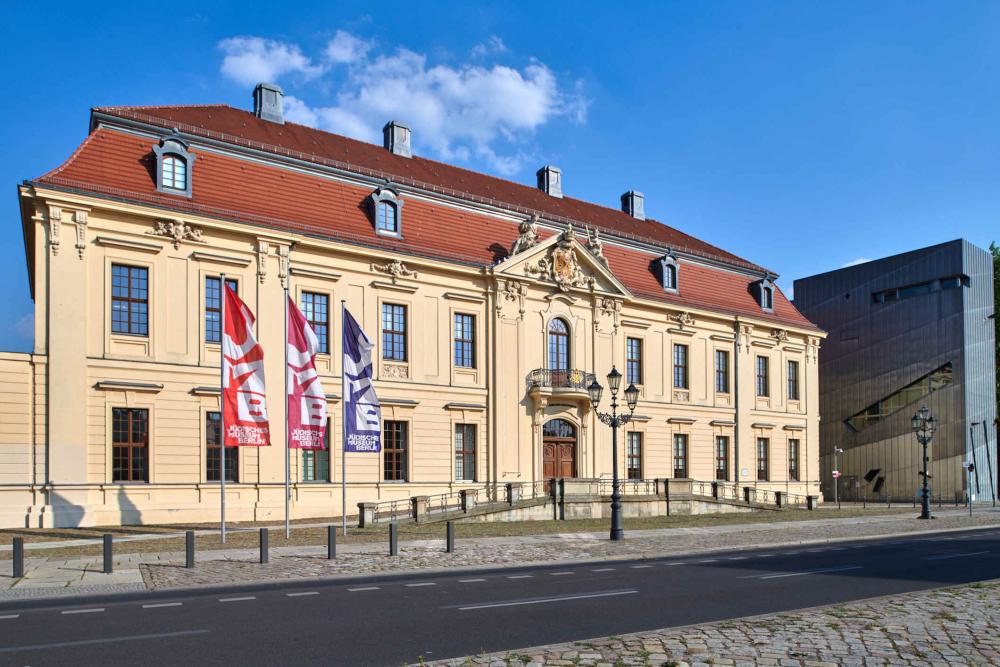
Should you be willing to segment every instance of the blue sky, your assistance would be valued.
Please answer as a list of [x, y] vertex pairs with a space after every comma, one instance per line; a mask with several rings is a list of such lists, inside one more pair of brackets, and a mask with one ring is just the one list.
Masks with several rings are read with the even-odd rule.
[[252, 82], [265, 76], [277, 79], [289, 96], [289, 114], [325, 128], [369, 138], [391, 116], [411, 122], [416, 152], [532, 184], [536, 167], [550, 162], [563, 168], [566, 194], [612, 205], [631, 187], [645, 192], [647, 214], [779, 272], [785, 289], [798, 277], [959, 237], [983, 246], [1000, 236], [1000, 21], [1000, 3], [685, 2], [681, 3], [503, 3], [443, 2], [190, 3], [174, 0], [169, 12], [149, 3], [2, 3], [0, 21], [8, 27], [3, 55], [6, 120], [0, 127], [0, 181], [8, 187], [0, 205], [0, 350], [30, 350], [30, 303], [15, 186], [60, 164], [84, 137], [91, 105], [224, 103], [247, 108]]

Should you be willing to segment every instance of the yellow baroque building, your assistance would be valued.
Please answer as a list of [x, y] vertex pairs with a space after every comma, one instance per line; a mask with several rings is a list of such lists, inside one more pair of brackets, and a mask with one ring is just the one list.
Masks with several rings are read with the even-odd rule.
[[[61, 166], [19, 186], [25, 250], [35, 308], [34, 353], [0, 353], [0, 526], [69, 526], [218, 520], [221, 474], [227, 474], [227, 515], [231, 520], [276, 519], [284, 512], [283, 294], [286, 287], [315, 327], [323, 349], [317, 361], [329, 402], [331, 448], [323, 453], [292, 452], [292, 518], [341, 515], [341, 301], [375, 342], [375, 387], [382, 402], [383, 452], [346, 455], [347, 507], [471, 488], [491, 496], [509, 482], [531, 483], [552, 477], [609, 478], [612, 470], [611, 430], [596, 420], [585, 386], [616, 367], [641, 389], [634, 420], [619, 432], [619, 464], [623, 478], [715, 480], [806, 495], [819, 493], [817, 354], [824, 334], [794, 309], [766, 269], [646, 217], [643, 194], [628, 190], [617, 209], [564, 196], [562, 171], [550, 165], [539, 170], [537, 187], [516, 184], [413, 155], [409, 127], [389, 121], [381, 147], [284, 121], [281, 89], [263, 83], [255, 91], [252, 112], [221, 105], [95, 108], [88, 137]], [[218, 431], [220, 286], [223, 274], [257, 315], [257, 337], [264, 347], [273, 447], [226, 450], [226, 472], [220, 470]]]

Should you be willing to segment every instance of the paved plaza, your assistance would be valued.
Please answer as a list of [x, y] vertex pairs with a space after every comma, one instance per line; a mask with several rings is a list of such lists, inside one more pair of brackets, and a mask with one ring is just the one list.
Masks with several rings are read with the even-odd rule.
[[877, 666], [940, 667], [1000, 664], [1000, 582], [992, 582], [900, 595], [854, 603], [706, 624], [537, 647], [422, 664], [453, 667], [625, 666], [704, 667], [711, 665], [797, 667], [872, 667]]
[[511, 537], [461, 538], [462, 527], [459, 523], [456, 553], [445, 553], [443, 539], [401, 542], [399, 556], [388, 556], [388, 543], [355, 543], [339, 545], [337, 560], [327, 560], [325, 545], [272, 548], [269, 563], [260, 565], [257, 549], [199, 551], [197, 566], [185, 569], [183, 552], [123, 554], [115, 558], [114, 574], [103, 574], [100, 556], [65, 558], [29, 557], [33, 554], [44, 554], [44, 549], [29, 550], [24, 579], [10, 579], [11, 561], [2, 562], [5, 589], [0, 591], [0, 600], [136, 590], [153, 590], [325, 577], [489, 567], [596, 560], [646, 558], [765, 546], [815, 544], [836, 540], [873, 538], [928, 530], [943, 531], [1000, 525], [1000, 511], [983, 510], [970, 517], [962, 510], [943, 510], [932, 524], [916, 521], [910, 513], [846, 518], [826, 517], [814, 520], [629, 531], [624, 543], [610, 543], [605, 533], [570, 533]]

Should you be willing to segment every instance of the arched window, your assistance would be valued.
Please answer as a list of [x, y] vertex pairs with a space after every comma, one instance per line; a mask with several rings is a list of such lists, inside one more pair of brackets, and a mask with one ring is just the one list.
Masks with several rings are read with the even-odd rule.
[[669, 253], [660, 259], [661, 275], [661, 283], [664, 290], [670, 292], [678, 293], [679, 287], [679, 264], [676, 258]]
[[376, 206], [376, 229], [380, 232], [385, 232], [393, 234], [398, 234], [397, 206], [393, 203], [388, 201], [379, 201]]
[[543, 437], [548, 438], [557, 438], [576, 439], [576, 429], [574, 425], [566, 420], [557, 418], [546, 422], [543, 426]]
[[398, 192], [388, 185], [379, 188], [370, 195], [371, 205], [371, 212], [376, 233], [380, 235], [393, 236], [401, 236], [402, 230], [402, 222], [401, 217], [403, 201]]
[[176, 195], [191, 197], [192, 193], [192, 172], [196, 155], [190, 152], [187, 142], [176, 132], [164, 138], [157, 144], [153, 146], [153, 151], [156, 157], [156, 188], [159, 192]]
[[570, 362], [569, 337], [569, 328], [566, 322], [560, 318], [555, 318], [549, 323], [548, 332], [548, 367], [553, 370], [565, 371], [569, 370]]
[[762, 309], [769, 310], [773, 309], [773, 289], [770, 287], [764, 287], [762, 291]]
[[174, 155], [170, 155], [163, 158], [162, 173], [162, 186], [166, 188], [183, 191], [187, 189], [187, 165], [185, 160], [181, 157]]
[[757, 301], [761, 309], [769, 312], [773, 312], [774, 306], [774, 293], [775, 287], [773, 281], [775, 277], [771, 274], [766, 274], [763, 278], [750, 284], [750, 288], [751, 292]]

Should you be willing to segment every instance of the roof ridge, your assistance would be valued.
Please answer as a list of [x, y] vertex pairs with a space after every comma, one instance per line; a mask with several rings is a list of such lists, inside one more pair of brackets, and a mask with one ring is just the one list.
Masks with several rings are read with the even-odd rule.
[[126, 110], [149, 109], [187, 108], [201, 108], [222, 107], [236, 109], [236, 108], [226, 104], [213, 103], [211, 104], [170, 104], [148, 105], [116, 105], [92, 107], [96, 111], [109, 111]]

